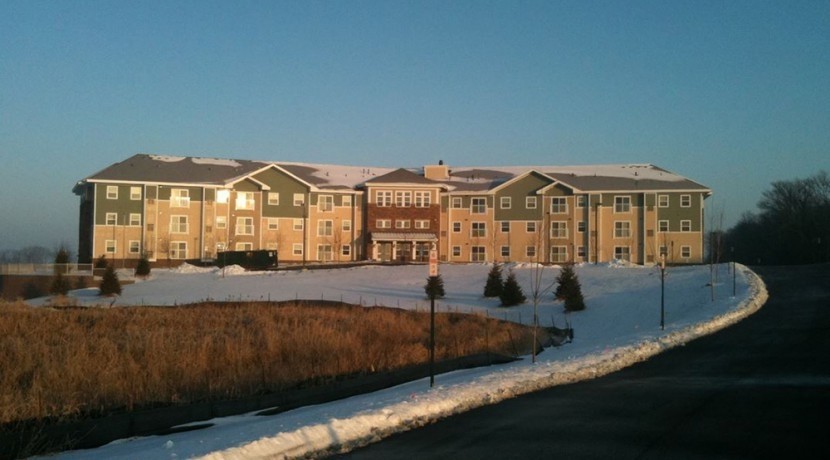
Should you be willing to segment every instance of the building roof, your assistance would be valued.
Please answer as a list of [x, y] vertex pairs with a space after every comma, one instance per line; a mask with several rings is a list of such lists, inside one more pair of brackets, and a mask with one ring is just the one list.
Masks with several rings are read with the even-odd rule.
[[151, 183], [215, 186], [227, 186], [270, 166], [280, 168], [315, 189], [348, 191], [368, 185], [397, 184], [436, 185], [455, 193], [486, 193], [510, 180], [530, 171], [536, 171], [554, 181], [562, 183], [575, 190], [585, 192], [622, 191], [690, 191], [711, 192], [708, 188], [687, 178], [650, 164], [587, 165], [583, 166], [530, 166], [462, 167], [451, 168], [449, 178], [441, 181], [427, 179], [416, 169], [334, 165], [306, 163], [280, 162], [137, 154], [110, 166], [86, 178], [78, 183], [95, 182]]

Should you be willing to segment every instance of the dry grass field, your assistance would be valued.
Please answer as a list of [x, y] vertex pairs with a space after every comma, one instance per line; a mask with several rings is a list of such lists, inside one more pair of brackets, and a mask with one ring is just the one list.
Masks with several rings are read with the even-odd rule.
[[[429, 314], [378, 307], [315, 305], [303, 304], [221, 303], [168, 307], [104, 308], [31, 308], [22, 303], [0, 302], [0, 423], [31, 419], [84, 417], [153, 406], [235, 398], [323, 383], [342, 376], [386, 371], [428, 362]], [[532, 331], [523, 326], [474, 315], [441, 313], [436, 316], [436, 359], [440, 360], [489, 351], [508, 355], [530, 348]]]

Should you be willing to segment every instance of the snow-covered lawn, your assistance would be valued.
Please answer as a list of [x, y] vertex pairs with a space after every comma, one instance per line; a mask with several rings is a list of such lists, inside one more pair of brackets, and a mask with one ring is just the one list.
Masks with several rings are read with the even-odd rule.
[[[650, 357], [666, 349], [730, 325], [757, 310], [766, 300], [766, 288], [757, 276], [741, 264], [737, 266], [737, 295], [732, 297], [732, 276], [726, 265], [718, 266], [719, 280], [715, 285], [715, 302], [711, 298], [709, 266], [668, 268], [666, 277], [665, 330], [660, 329], [660, 272], [658, 268], [583, 265], [576, 267], [588, 309], [565, 316], [561, 303], [553, 301], [549, 292], [538, 305], [540, 324], [572, 325], [575, 335], [573, 343], [544, 351], [534, 365], [529, 358], [507, 365], [459, 371], [437, 376], [435, 388], [429, 388], [428, 379], [327, 404], [301, 408], [274, 416], [258, 417], [251, 414], [212, 420], [212, 428], [170, 435], [123, 440], [93, 450], [61, 453], [60, 458], [186, 458], [203, 456], [214, 459], [282, 458], [364, 444], [453, 414], [546, 387], [603, 375]], [[321, 299], [423, 310], [429, 309], [423, 288], [427, 275], [427, 266], [367, 266], [348, 269], [249, 273], [236, 268], [204, 269], [186, 266], [172, 270], [154, 270], [150, 279], [126, 286], [114, 305], [171, 305], [207, 300], [260, 300]], [[533, 316], [533, 303], [507, 309], [498, 306], [498, 301], [481, 297], [489, 266], [481, 264], [440, 266], [448, 297], [437, 302], [439, 311], [485, 312], [489, 315], [530, 324]], [[535, 268], [527, 265], [512, 266], [528, 298]], [[81, 304], [111, 304], [95, 296], [96, 288], [73, 293]], [[544, 268], [542, 285], [551, 283], [559, 270]]]

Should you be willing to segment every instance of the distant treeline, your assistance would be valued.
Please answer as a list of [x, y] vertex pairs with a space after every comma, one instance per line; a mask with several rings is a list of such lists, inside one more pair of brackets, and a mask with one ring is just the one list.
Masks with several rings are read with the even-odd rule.
[[725, 248], [734, 249], [734, 257], [736, 261], [746, 264], [778, 265], [818, 263], [830, 261], [830, 178], [824, 170], [808, 178], [773, 182], [770, 189], [764, 192], [758, 204], [759, 213], [745, 213], [734, 227], [728, 230], [725, 235]]

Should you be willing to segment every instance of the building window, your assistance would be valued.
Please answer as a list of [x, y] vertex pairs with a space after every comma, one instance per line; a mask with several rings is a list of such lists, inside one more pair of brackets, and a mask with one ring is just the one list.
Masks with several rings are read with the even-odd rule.
[[509, 258], [510, 256], [510, 247], [508, 246], [501, 246], [500, 249], [501, 257], [505, 259]]
[[614, 238], [631, 238], [631, 229], [629, 221], [614, 221]]
[[172, 241], [170, 244], [170, 259], [187, 259], [187, 243], [184, 241]]
[[568, 229], [566, 221], [551, 221], [551, 229], [550, 234], [551, 238], [568, 238]]
[[585, 221], [581, 221], [577, 222], [577, 231], [581, 233], [586, 231], [586, 226], [587, 226]]
[[431, 193], [427, 191], [415, 191], [414, 194], [415, 206], [421, 208], [428, 208], [431, 204]]
[[334, 199], [332, 195], [319, 195], [318, 198], [318, 211], [323, 212], [332, 212], [334, 207]]
[[661, 232], [668, 232], [669, 230], [669, 220], [659, 220], [658, 223], [658, 231]]
[[418, 229], [429, 229], [430, 227], [430, 221], [428, 220], [415, 220], [415, 228]]
[[681, 246], [680, 255], [681, 258], [687, 258], [687, 259], [691, 257], [691, 247], [689, 246]]
[[472, 222], [471, 227], [471, 237], [486, 237], [486, 222]]
[[395, 201], [396, 207], [411, 207], [411, 197], [412, 195], [410, 191], [395, 191]]
[[333, 236], [333, 224], [332, 220], [319, 220], [318, 223], [317, 236]]
[[107, 186], [106, 189], [106, 198], [112, 200], [117, 200], [118, 198], [118, 187], [116, 186]]
[[226, 204], [229, 202], [230, 194], [230, 190], [226, 189], [219, 189], [216, 193], [216, 199], [217, 203]]
[[236, 243], [235, 248], [236, 251], [249, 251], [253, 250], [253, 244], [249, 242], [239, 242], [241, 243]]
[[630, 212], [631, 208], [631, 196], [615, 196], [614, 209], [614, 213], [626, 213]]
[[323, 261], [329, 261], [333, 260], [332, 253], [332, 246], [329, 244], [318, 244], [317, 249], [317, 256], [318, 260]]
[[529, 209], [536, 209], [537, 205], [537, 198], [534, 196], [528, 196], [530, 197], [526, 197], [526, 208]]
[[528, 245], [530, 246], [526, 246], [526, 257], [531, 258], [531, 259], [536, 257], [536, 247], [534, 246]]
[[551, 246], [551, 262], [556, 263], [563, 263], [568, 261], [568, 254], [566, 246]]
[[350, 195], [346, 195], [342, 196], [342, 206], [346, 207], [350, 207], [352, 204], [352, 196]]
[[395, 222], [395, 228], [398, 229], [409, 229], [411, 225], [411, 221], [407, 219], [396, 219]]
[[141, 200], [142, 196], [142, 191], [140, 186], [133, 186], [131, 187], [130, 188], [130, 199], [134, 201], [136, 201]]
[[586, 248], [583, 246], [578, 246], [577, 249], [577, 256], [581, 258], [585, 258], [586, 252]]
[[116, 253], [117, 241], [115, 240], [105, 240], [105, 252], [109, 254], [114, 254]]
[[253, 226], [253, 217], [238, 217], [237, 219], [235, 233], [238, 235], [254, 235]]
[[109, 226], [112, 226], [117, 225], [117, 213], [109, 213], [109, 212], [105, 214], [105, 224]]
[[391, 228], [391, 220], [389, 219], [377, 219], [376, 222], [376, 227], [379, 229], [387, 229]]
[[130, 213], [129, 218], [129, 225], [132, 226], [141, 226], [141, 214], [139, 213]]
[[171, 189], [170, 206], [173, 207], [179, 207], [186, 208], [190, 206], [189, 189], [179, 189], [173, 188], [175, 189]]
[[188, 233], [188, 217], [185, 215], [171, 215], [170, 232], [173, 233]]
[[305, 202], [305, 194], [301, 193], [294, 193], [293, 196], [293, 206], [297, 207], [301, 207], [304, 206]]
[[471, 213], [476, 214], [482, 214], [486, 213], [486, 198], [480, 197], [475, 197], [471, 199]]
[[680, 195], [680, 206], [685, 208], [690, 207], [691, 207], [691, 195], [685, 194], [684, 195]]
[[680, 223], [680, 228], [681, 232], [691, 232], [691, 220], [681, 220]]
[[529, 233], [536, 233], [537, 229], [537, 222], [533, 221], [529, 221], [531, 222], [526, 222], [526, 232]]
[[235, 205], [237, 210], [251, 210], [255, 209], [255, 200], [253, 192], [237, 192], [236, 203]]
[[461, 233], [462, 229], [462, 225], [461, 222], [456, 221], [452, 223], [452, 229], [453, 233]]
[[510, 197], [501, 197], [500, 200], [500, 208], [503, 209], [510, 209], [512, 205], [512, 198]]
[[351, 255], [351, 246], [350, 244], [346, 244], [341, 247], [341, 256], [348, 257], [352, 256]]
[[551, 213], [560, 214], [567, 213], [568, 211], [567, 199], [564, 197], [551, 197]]
[[463, 207], [462, 198], [460, 197], [453, 197], [451, 203], [451, 207], [455, 209], [459, 209]]
[[275, 218], [269, 218], [267, 221], [267, 226], [268, 230], [274, 231], [279, 229], [279, 219]]
[[279, 193], [277, 192], [268, 192], [267, 197], [267, 201], [268, 205], [275, 206], [279, 205]]
[[352, 226], [351, 224], [351, 220], [343, 220], [342, 223], [341, 228], [342, 226], [342, 231], [346, 232], [351, 231]]
[[304, 228], [304, 220], [302, 219], [293, 219], [293, 230], [298, 231], [302, 231]]
[[471, 262], [482, 262], [486, 261], [486, 248], [483, 246], [471, 246]]
[[292, 246], [292, 254], [295, 256], [302, 256], [303, 254], [303, 245], [299, 243], [294, 243]]
[[620, 260], [630, 261], [630, 248], [627, 246], [614, 246], [614, 253], [615, 259]]
[[669, 207], [669, 195], [661, 194], [662, 195], [658, 195], [658, 207], [661, 208], [665, 208]]
[[376, 191], [376, 205], [380, 207], [390, 207], [392, 204], [392, 191]]
[[227, 226], [227, 217], [225, 216], [217, 216], [216, 219], [216, 228], [219, 229], [225, 229]]
[[129, 243], [129, 253], [132, 254], [140, 254], [140, 249], [141, 249], [140, 245], [140, 241], [136, 240], [130, 240]]
[[585, 195], [580, 195], [576, 196], [576, 206], [577, 208], [581, 208], [585, 207], [587, 201]]
[[502, 233], [509, 233], [510, 229], [510, 222], [508, 221], [504, 221], [500, 222], [500, 227]]
[[460, 257], [461, 255], [461, 246], [453, 246], [452, 249], [452, 256], [455, 257]]

